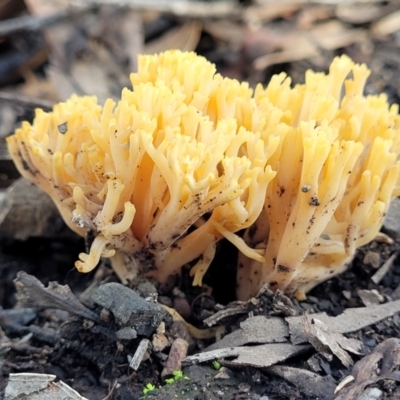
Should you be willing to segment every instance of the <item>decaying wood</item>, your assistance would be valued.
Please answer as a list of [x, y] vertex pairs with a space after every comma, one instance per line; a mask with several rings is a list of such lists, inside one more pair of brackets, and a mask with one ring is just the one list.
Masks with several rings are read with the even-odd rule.
[[227, 365], [231, 364], [258, 367], [267, 367], [283, 361], [294, 356], [305, 353], [312, 348], [308, 345], [300, 345], [296, 346], [286, 343], [274, 343], [257, 346], [248, 346], [224, 348], [205, 352], [186, 357], [183, 362], [183, 365], [191, 365], [213, 360], [217, 359], [234, 358], [234, 360], [230, 361], [224, 360]]
[[400, 382], [400, 371], [398, 371], [400, 364], [400, 339], [396, 338], [390, 338], [378, 345], [370, 355], [366, 356], [354, 365], [351, 375], [354, 379], [350, 379], [347, 384], [339, 386], [335, 400], [352, 400], [357, 398], [363, 391], [366, 386], [376, 383], [381, 380], [388, 379]]

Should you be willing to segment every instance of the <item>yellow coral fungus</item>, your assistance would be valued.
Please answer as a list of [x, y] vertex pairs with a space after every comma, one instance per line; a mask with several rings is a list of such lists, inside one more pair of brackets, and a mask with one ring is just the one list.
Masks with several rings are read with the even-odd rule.
[[[372, 240], [379, 230], [391, 198], [399, 193], [400, 120], [397, 106], [389, 107], [385, 96], [364, 96], [363, 91], [369, 72], [365, 66], [355, 64], [346, 56], [334, 59], [328, 74], [307, 71], [305, 84], [293, 86], [284, 74], [274, 76], [266, 88], [258, 87], [253, 94], [248, 84], [225, 78], [215, 72], [215, 66], [196, 54], [170, 51], [157, 55], [139, 57], [139, 71], [131, 76], [133, 90], [123, 89], [120, 101], [107, 100], [101, 107], [94, 98], [73, 96], [65, 102], [57, 104], [49, 114], [38, 109], [33, 124], [25, 122], [8, 141], [9, 150], [21, 173], [50, 194], [68, 225], [81, 235], [93, 233], [94, 239], [88, 254], [80, 254], [76, 267], [83, 272], [91, 271], [102, 257], [110, 257], [117, 274], [125, 281], [141, 271], [163, 283], [185, 264], [197, 260], [191, 271], [195, 284], [199, 284], [214, 256], [218, 240], [226, 238], [239, 249], [238, 298], [245, 299], [255, 294], [264, 284], [301, 296], [318, 283], [341, 272], [354, 255], [356, 248]], [[236, 234], [245, 228], [244, 237]]]
[[257, 103], [268, 102], [281, 109], [285, 114], [281, 121], [288, 126], [288, 130], [274, 155], [269, 159], [269, 163], [278, 174], [268, 186], [264, 209], [257, 221], [245, 234], [245, 240], [249, 245], [258, 249], [265, 258], [264, 263], [241, 256], [238, 271], [238, 297], [244, 299], [256, 294], [265, 283], [289, 293], [296, 292], [299, 298], [317, 284], [343, 271], [354, 255], [356, 248], [371, 241], [379, 231], [391, 198], [399, 193], [399, 167], [400, 119], [397, 106], [389, 107], [385, 95], [363, 97], [363, 90], [369, 72], [364, 65], [355, 65], [346, 55], [334, 60], [327, 75], [307, 71], [305, 84], [291, 88], [289, 79], [283, 75], [275, 76], [266, 89], [258, 88], [255, 95]]
[[123, 280], [134, 277], [138, 270], [147, 273], [162, 282], [179, 271], [185, 263], [199, 259], [192, 272], [196, 285], [200, 283], [214, 255], [216, 242], [225, 236], [248, 255], [262, 261], [262, 257], [250, 248], [235, 234], [238, 230], [249, 227], [261, 212], [268, 182], [275, 176], [267, 161], [278, 145], [280, 135], [269, 131], [267, 121], [258, 107], [247, 84], [224, 78], [215, 73], [215, 67], [203, 58], [191, 53], [172, 51], [157, 56], [141, 56], [139, 62], [139, 72], [131, 76], [133, 90], [124, 89], [118, 103], [108, 99], [102, 108], [92, 98], [74, 96], [64, 103], [57, 104], [49, 114], [38, 109], [33, 125], [26, 122], [8, 141], [9, 150], [22, 175], [31, 180], [50, 194], [70, 227], [80, 234], [91, 232], [95, 237], [88, 254], [80, 254], [76, 266], [79, 271], [87, 272], [93, 269], [101, 257], [111, 257], [116, 271]]

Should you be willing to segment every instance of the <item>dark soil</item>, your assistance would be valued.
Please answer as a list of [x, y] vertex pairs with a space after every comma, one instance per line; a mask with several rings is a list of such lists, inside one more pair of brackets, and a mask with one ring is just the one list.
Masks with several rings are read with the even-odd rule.
[[[183, 372], [188, 379], [182, 379], [172, 384], [161, 384], [162, 359], [154, 356], [142, 363], [137, 373], [129, 368], [128, 356], [132, 356], [140, 340], [122, 341], [115, 340], [112, 321], [97, 324], [79, 317], [74, 317], [63, 311], [46, 309], [38, 312], [29, 325], [38, 327], [28, 344], [22, 340], [29, 330], [12, 319], [1, 321], [5, 335], [14, 342], [11, 350], [0, 358], [2, 390], [7, 382], [6, 378], [10, 372], [33, 372], [54, 374], [89, 399], [104, 399], [110, 393], [110, 399], [137, 399], [141, 398], [168, 399], [259, 399], [262, 395], [269, 399], [317, 399], [305, 394], [289, 383], [266, 372], [248, 367], [230, 368], [228, 376], [223, 379], [214, 379], [218, 372], [211, 364], [184, 368]], [[77, 296], [91, 284], [94, 274], [82, 275], [70, 268], [83, 244], [81, 240], [67, 241], [31, 239], [25, 242], [3, 241], [0, 246], [1, 283], [0, 296], [4, 310], [13, 308], [15, 302], [13, 280], [21, 269], [33, 274], [46, 284], [51, 280], [70, 285]], [[319, 286], [310, 293], [306, 302], [301, 303], [293, 302], [298, 311], [316, 312], [324, 311], [331, 315], [337, 315], [347, 308], [363, 305], [357, 295], [358, 289], [377, 289], [382, 295], [391, 295], [400, 281], [400, 262], [396, 261], [393, 268], [379, 285], [372, 284], [370, 277], [376, 270], [362, 262], [367, 252], [379, 253], [383, 261], [399, 247], [397, 242], [391, 245], [374, 242], [360, 250], [351, 268], [342, 275]], [[193, 288], [185, 283], [189, 279], [182, 279], [178, 283], [188, 299], [194, 299], [190, 321], [198, 325], [200, 319], [211, 314], [217, 297], [226, 298], [228, 294], [221, 292], [221, 286], [214, 286], [215, 296], [205, 295], [199, 297], [204, 289]], [[362, 340], [370, 350], [387, 338], [400, 336], [400, 316], [396, 315], [362, 331], [349, 335]], [[330, 375], [339, 382], [349, 371], [335, 358], [331, 363], [322, 362], [321, 375]], [[380, 385], [385, 394], [385, 399], [400, 398], [398, 388], [385, 382]], [[314, 351], [298, 359], [292, 359], [284, 365], [304, 367]], [[254, 309], [254, 314], [270, 315], [274, 311], [272, 303], [264, 302], [262, 308]], [[230, 318], [225, 322], [229, 331], [235, 329], [243, 316]], [[144, 396], [143, 390], [147, 383], [152, 383], [158, 388]], [[205, 346], [205, 342], [198, 341], [193, 351], [197, 351]], [[213, 270], [211, 270], [208, 284], [212, 284]], [[342, 291], [348, 291], [351, 295], [345, 298]], [[174, 297], [170, 291], [163, 296]], [[214, 264], [222, 262], [218, 258]], [[204, 299], [200, 305], [198, 298]]]

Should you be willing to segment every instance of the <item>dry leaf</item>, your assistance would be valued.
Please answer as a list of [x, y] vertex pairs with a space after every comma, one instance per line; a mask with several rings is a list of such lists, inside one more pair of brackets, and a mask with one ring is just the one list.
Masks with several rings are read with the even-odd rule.
[[61, 381], [55, 381], [57, 377], [55, 375], [31, 373], [18, 373], [16, 374], [10, 374], [8, 383], [5, 392], [5, 400], [84, 400], [88, 400], [63, 382]]
[[93, 312], [85, 307], [75, 296], [67, 285], [62, 286], [55, 282], [50, 282], [47, 288], [36, 278], [21, 270], [14, 281], [15, 286], [17, 291], [16, 296], [19, 307], [50, 308], [62, 309], [71, 313], [97, 322], [100, 318]]

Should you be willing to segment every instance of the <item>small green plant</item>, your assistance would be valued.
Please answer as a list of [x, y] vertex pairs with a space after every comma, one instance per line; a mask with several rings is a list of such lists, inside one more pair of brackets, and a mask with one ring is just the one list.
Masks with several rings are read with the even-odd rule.
[[156, 386], [155, 385], [151, 383], [147, 383], [145, 387], [144, 387], [142, 391], [144, 395], [145, 395], [152, 391], [156, 390]]
[[221, 367], [221, 364], [216, 360], [215, 359], [212, 363], [213, 368], [218, 371]]
[[178, 371], [173, 371], [172, 375], [174, 375], [170, 378], [165, 379], [165, 383], [167, 384], [171, 384], [178, 381], [182, 379], [190, 379], [190, 378], [184, 375], [182, 370], [176, 370]]

